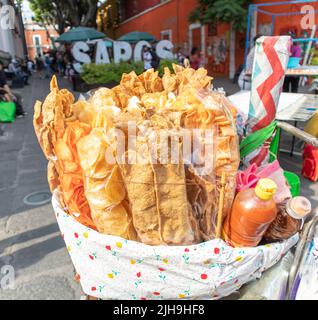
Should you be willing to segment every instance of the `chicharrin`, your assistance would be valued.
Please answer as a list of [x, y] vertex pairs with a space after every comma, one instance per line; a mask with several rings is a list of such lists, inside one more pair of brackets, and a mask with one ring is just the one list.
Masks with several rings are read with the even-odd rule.
[[126, 307], [121, 304], [120, 307], [114, 307], [113, 315], [140, 315], [142, 319], [144, 317], [147, 311], [147, 307]]

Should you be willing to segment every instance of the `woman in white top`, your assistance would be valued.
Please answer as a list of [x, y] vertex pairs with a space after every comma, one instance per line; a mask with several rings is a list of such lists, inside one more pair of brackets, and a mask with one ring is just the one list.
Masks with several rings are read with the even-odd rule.
[[150, 50], [151, 49], [147, 46], [146, 45], [143, 49], [143, 56], [144, 66], [144, 70], [146, 71], [152, 68], [152, 56]]

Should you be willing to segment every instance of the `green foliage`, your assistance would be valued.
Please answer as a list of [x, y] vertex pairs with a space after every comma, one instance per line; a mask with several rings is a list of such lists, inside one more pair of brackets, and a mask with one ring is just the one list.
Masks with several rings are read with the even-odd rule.
[[214, 23], [215, 21], [227, 23], [232, 23], [235, 30], [242, 31], [247, 28], [246, 27], [248, 10], [248, 6], [251, 2], [251, 0], [199, 0], [199, 6], [190, 14], [189, 19], [192, 22], [200, 21], [203, 24], [207, 24]]
[[[101, 84], [114, 82], [119, 83], [122, 77], [123, 73], [129, 73], [134, 70], [138, 76], [144, 71], [144, 67], [143, 62], [122, 62], [119, 64], [112, 62], [109, 64], [83, 64], [83, 71], [81, 75], [82, 79], [88, 84], [92, 84], [101, 83]], [[164, 73], [164, 68], [167, 67], [173, 72], [172, 64], [178, 62], [175, 60], [161, 60], [160, 65], [158, 70], [161, 77]]]
[[80, 26], [96, 27], [97, 10], [98, 6], [98, 0], [67, 0], [69, 1], [61, 0], [29, 0], [30, 7], [34, 14], [34, 20], [44, 26], [51, 25], [58, 28], [56, 28], [59, 34], [63, 33], [66, 27], [75, 27]]
[[169, 68], [171, 72], [173, 72], [173, 68], [172, 65], [174, 64], [178, 64], [178, 61], [176, 60], [161, 60], [160, 63], [158, 70], [159, 71], [159, 75], [162, 77], [164, 73], [164, 68], [167, 67]]
[[115, 82], [119, 83], [121, 79], [123, 73], [129, 73], [134, 70], [138, 76], [140, 74], [144, 71], [143, 62], [134, 62], [130, 63], [126, 62], [121, 62], [120, 64], [116, 64], [113, 62], [109, 64], [87, 64], [83, 65], [83, 71], [81, 75], [83, 79], [87, 84], [106, 83]]
[[314, 57], [311, 62], [311, 65], [318, 66], [318, 57]]

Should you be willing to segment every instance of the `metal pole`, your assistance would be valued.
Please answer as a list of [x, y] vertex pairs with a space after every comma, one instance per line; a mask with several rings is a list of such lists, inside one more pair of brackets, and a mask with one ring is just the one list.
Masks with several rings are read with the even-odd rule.
[[249, 49], [249, 43], [250, 45], [249, 39], [250, 37], [251, 21], [252, 7], [254, 7], [253, 5], [249, 5], [248, 10], [247, 24], [246, 39], [245, 49], [244, 58], [244, 69], [246, 69], [247, 58]]
[[274, 35], [275, 25], [276, 16], [274, 15], [272, 15], [271, 31], [271, 36], [273, 36]]

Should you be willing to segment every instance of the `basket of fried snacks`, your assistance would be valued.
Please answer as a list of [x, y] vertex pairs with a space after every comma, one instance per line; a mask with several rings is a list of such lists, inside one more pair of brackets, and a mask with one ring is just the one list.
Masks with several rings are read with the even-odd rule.
[[96, 298], [107, 299], [191, 299], [199, 298], [219, 299], [232, 293], [248, 282], [260, 276], [262, 272], [277, 262], [297, 242], [297, 236], [285, 242], [254, 248], [232, 248], [218, 238], [217, 230], [231, 208], [236, 189], [236, 177], [240, 160], [236, 127], [236, 110], [221, 93], [211, 90], [211, 80], [204, 69], [195, 70], [174, 65], [173, 70], [166, 68], [162, 78], [152, 69], [138, 76], [133, 72], [123, 75], [120, 84], [112, 89], [101, 88], [76, 102], [70, 92], [59, 89], [55, 78], [51, 81], [51, 92], [43, 103], [37, 102], [35, 106], [34, 125], [39, 142], [48, 160], [48, 179], [53, 195], [53, 207], [65, 242], [85, 293]]

